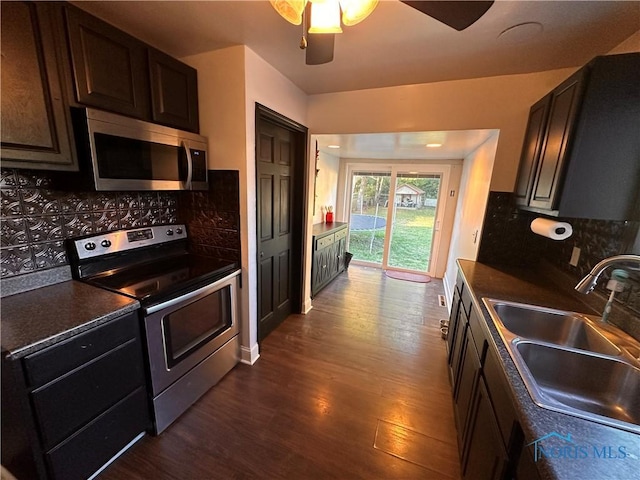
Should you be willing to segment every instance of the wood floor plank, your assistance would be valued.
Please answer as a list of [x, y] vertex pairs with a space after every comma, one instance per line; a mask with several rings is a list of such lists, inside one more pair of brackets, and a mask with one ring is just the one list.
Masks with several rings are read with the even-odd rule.
[[457, 442], [446, 360], [445, 342], [440, 338], [439, 319], [447, 316], [446, 308], [439, 306], [437, 295], [442, 293], [442, 281], [421, 284], [390, 279], [377, 269], [352, 266], [313, 299], [313, 309], [306, 315], [291, 315], [261, 344], [259, 361], [253, 366], [238, 365], [161, 435], [145, 437], [102, 473], [100, 478], [105, 480], [158, 479], [276, 479], [460, 479]]
[[454, 470], [458, 461], [456, 449], [441, 441], [413, 431], [403, 426], [379, 420], [374, 447], [387, 453], [412, 463], [416, 464], [443, 475], [448, 475], [450, 471]]

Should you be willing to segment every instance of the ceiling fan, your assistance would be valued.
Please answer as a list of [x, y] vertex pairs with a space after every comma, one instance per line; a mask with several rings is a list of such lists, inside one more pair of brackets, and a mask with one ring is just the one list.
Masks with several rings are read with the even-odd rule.
[[[342, 21], [345, 26], [355, 25], [367, 17], [377, 6], [379, 0], [301, 0], [270, 0], [272, 5], [281, 16], [290, 22], [297, 25], [303, 24], [303, 36], [299, 47], [306, 50], [306, 65], [318, 65], [328, 63], [333, 60], [335, 34], [342, 32], [340, 25], [340, 14], [342, 10]], [[466, 29], [484, 15], [494, 2], [477, 0], [465, 1], [456, 0], [452, 1], [439, 0], [431, 1], [411, 1], [399, 0], [403, 3], [459, 31]]]

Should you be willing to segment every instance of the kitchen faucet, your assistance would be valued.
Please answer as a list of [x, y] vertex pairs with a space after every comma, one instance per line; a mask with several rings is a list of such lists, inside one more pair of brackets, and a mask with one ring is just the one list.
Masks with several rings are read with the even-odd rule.
[[584, 294], [589, 294], [594, 288], [600, 275], [607, 267], [620, 263], [634, 262], [640, 265], [640, 255], [626, 254], [609, 257], [596, 264], [590, 272], [575, 286], [575, 290]]

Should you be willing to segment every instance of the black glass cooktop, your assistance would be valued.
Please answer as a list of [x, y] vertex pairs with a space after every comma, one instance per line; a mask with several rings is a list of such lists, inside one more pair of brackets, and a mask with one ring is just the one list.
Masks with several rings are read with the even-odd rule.
[[97, 286], [135, 298], [145, 305], [160, 300], [165, 300], [177, 295], [184, 291], [191, 290], [215, 281], [233, 272], [239, 268], [237, 262], [226, 261], [189, 254], [185, 254], [152, 262], [125, 268], [112, 273], [108, 272], [104, 274], [85, 279], [86, 282]]

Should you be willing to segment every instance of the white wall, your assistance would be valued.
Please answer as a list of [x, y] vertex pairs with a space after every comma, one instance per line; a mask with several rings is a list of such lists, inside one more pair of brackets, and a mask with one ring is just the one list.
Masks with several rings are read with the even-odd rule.
[[[198, 70], [200, 119], [201, 133], [209, 138], [209, 169], [239, 169], [240, 183], [240, 226], [242, 247], [241, 258], [243, 288], [240, 293], [240, 306], [242, 362], [254, 363], [259, 355], [257, 340], [257, 276], [256, 253], [256, 193], [255, 170], [255, 103], [259, 103], [301, 124], [306, 124], [307, 98], [305, 94], [246, 46], [236, 46], [181, 59]], [[308, 263], [306, 272], [311, 271]]]
[[410, 131], [484, 129], [500, 129], [500, 137], [490, 189], [500, 191], [512, 191], [514, 184], [530, 106], [572, 73], [576, 69], [560, 69], [546, 72], [414, 85], [315, 95], [309, 97], [309, 127], [312, 134], [358, 133], [376, 133]]
[[450, 306], [457, 273], [456, 258], [475, 260], [477, 256], [491, 182], [491, 173], [494, 168], [494, 164], [500, 133], [496, 133], [463, 160], [463, 170], [460, 185], [460, 195], [457, 203], [454, 228], [452, 234], [445, 275], [443, 281], [448, 305]]
[[[320, 223], [324, 222], [322, 208], [331, 205], [336, 212], [337, 200], [337, 189], [340, 164], [340, 158], [331, 154], [319, 152], [317, 168], [318, 172], [315, 182], [316, 197], [315, 212], [312, 223]], [[335, 221], [344, 221], [343, 219], [335, 217]], [[311, 147], [315, 148], [313, 138]]]

